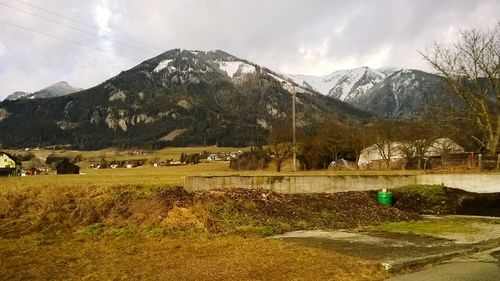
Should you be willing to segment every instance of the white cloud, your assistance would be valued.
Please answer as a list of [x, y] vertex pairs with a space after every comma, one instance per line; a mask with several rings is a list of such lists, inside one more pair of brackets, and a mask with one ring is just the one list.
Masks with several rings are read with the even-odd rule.
[[97, 25], [100, 29], [100, 31], [99, 31], [101, 35], [110, 31], [111, 31], [110, 27], [110, 23], [112, 15], [112, 13], [109, 7], [109, 5], [108, 1], [104, 0], [105, 1], [100, 1], [94, 2], [94, 5], [92, 13], [94, 18], [94, 20]]
[[6, 51], [6, 47], [2, 44], [0, 42], [0, 56], [1, 58], [4, 54], [5, 56]]
[[377, 51], [373, 54], [369, 55], [365, 61], [362, 64], [366, 66], [377, 67], [381, 67], [389, 65], [387, 64], [390, 59], [392, 48], [392, 46], [388, 45], [382, 47]]

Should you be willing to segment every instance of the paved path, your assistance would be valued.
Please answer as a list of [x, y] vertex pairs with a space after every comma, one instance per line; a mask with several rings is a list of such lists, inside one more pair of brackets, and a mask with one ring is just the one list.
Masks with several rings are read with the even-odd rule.
[[425, 264], [464, 252], [473, 250], [476, 246], [466, 245], [458, 245], [449, 240], [441, 238], [419, 236], [411, 234], [406, 234], [379, 232], [364, 232], [360, 233], [339, 231], [295, 231], [276, 237], [285, 241], [305, 246], [325, 249], [348, 255], [370, 260], [378, 261], [385, 267], [390, 270], [399, 270], [403, 268], [417, 264]]
[[[296, 231], [274, 237], [291, 243], [330, 250], [344, 254], [378, 262], [391, 272], [397, 272], [409, 268], [416, 268], [430, 264], [435, 264], [454, 259], [453, 262], [466, 262], [464, 267], [473, 271], [472, 276], [476, 276], [484, 270], [487, 277], [487, 272], [498, 272], [497, 266], [500, 253], [500, 218], [452, 216], [448, 216], [449, 220], [457, 219], [461, 224], [465, 220], [470, 220], [470, 227], [474, 227], [475, 231], [464, 233], [432, 233], [433, 236], [422, 236], [409, 233], [397, 233], [374, 231], [357, 232], [353, 231]], [[426, 217], [427, 220], [433, 220], [437, 223], [445, 217], [434, 217]], [[468, 271], [451, 270], [449, 274], [456, 273], [464, 274]], [[446, 271], [448, 267], [454, 266], [445, 264], [442, 270]], [[499, 273], [496, 281], [500, 281]]]
[[387, 281], [418, 281], [422, 280], [429, 281], [496, 281], [500, 280], [500, 264], [496, 263], [476, 262], [453, 262], [434, 266], [430, 268], [417, 272], [403, 275], [387, 279]]

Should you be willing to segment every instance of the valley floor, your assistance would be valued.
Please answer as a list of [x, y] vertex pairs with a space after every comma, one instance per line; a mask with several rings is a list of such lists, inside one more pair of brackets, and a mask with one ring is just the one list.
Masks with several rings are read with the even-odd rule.
[[[378, 263], [319, 249], [313, 249], [266, 238], [273, 235], [299, 229], [358, 227], [376, 222], [406, 220], [417, 216], [394, 208], [380, 206], [366, 194], [304, 195], [293, 196], [263, 192], [259, 190], [228, 190], [190, 194], [175, 185], [180, 183], [182, 175], [190, 173], [195, 166], [110, 170], [89, 170], [87, 174], [60, 176], [53, 175], [10, 178], [0, 181], [0, 271], [4, 280], [204, 280], [382, 280], [389, 276]], [[354, 198], [356, 202], [347, 209], [345, 203]]]
[[[0, 274], [4, 280], [259, 280], [383, 280], [390, 275], [376, 262], [348, 256], [323, 249], [310, 248], [267, 238], [274, 235], [296, 230], [335, 229], [356, 229], [393, 222], [414, 220], [420, 217], [416, 211], [378, 205], [372, 192], [351, 192], [332, 194], [285, 195], [259, 190], [223, 190], [189, 193], [180, 188], [184, 176], [192, 174], [265, 174], [273, 171], [237, 172], [229, 170], [227, 161], [175, 167], [140, 167], [132, 169], [83, 169], [81, 175], [49, 175], [3, 178], [0, 182]], [[442, 203], [443, 186], [430, 188], [429, 192], [440, 194], [434, 198]], [[438, 207], [432, 196], [425, 208]], [[404, 171], [394, 171], [390, 173], [415, 173]], [[320, 175], [326, 172], [307, 172]], [[386, 173], [370, 171], [365, 173]]]

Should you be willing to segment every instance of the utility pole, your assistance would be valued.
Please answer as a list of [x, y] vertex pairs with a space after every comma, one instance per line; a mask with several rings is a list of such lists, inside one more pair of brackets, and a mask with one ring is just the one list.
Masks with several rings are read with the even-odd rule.
[[292, 146], [293, 156], [293, 167], [292, 171], [295, 172], [296, 172], [296, 126], [296, 103], [295, 99], [296, 95], [296, 91], [295, 84], [292, 84], [292, 109], [293, 129], [293, 142]]

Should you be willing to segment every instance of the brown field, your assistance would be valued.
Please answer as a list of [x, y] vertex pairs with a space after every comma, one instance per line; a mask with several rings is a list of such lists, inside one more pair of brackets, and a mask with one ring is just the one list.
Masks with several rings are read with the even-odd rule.
[[[182, 185], [184, 176], [195, 174], [218, 175], [240, 174], [275, 175], [273, 165], [263, 171], [231, 171], [228, 162], [203, 163], [196, 165], [161, 167], [155, 168], [148, 164], [142, 167], [97, 170], [87, 168], [89, 162], [104, 157], [108, 160], [145, 158], [178, 159], [181, 153], [232, 151], [239, 150], [234, 148], [199, 147], [195, 148], [171, 148], [143, 155], [127, 156], [125, 152], [110, 150], [85, 152], [71, 151], [57, 151], [61, 155], [82, 155], [85, 159], [78, 164], [82, 167], [81, 175], [56, 175], [51, 172], [45, 175], [5, 178], [0, 179], [0, 272], [5, 280], [214, 280], [382, 280], [388, 276], [382, 268], [374, 263], [319, 249], [309, 249], [265, 237], [288, 230], [357, 227], [378, 223], [415, 219], [414, 215], [397, 209], [377, 206], [367, 195], [355, 194], [337, 197], [285, 197], [275, 194], [273, 201], [263, 200], [259, 193], [210, 193], [203, 195], [188, 195], [173, 187]], [[414, 174], [422, 171], [308, 171], [297, 174]], [[34, 151], [38, 157], [45, 157], [54, 151]], [[283, 175], [290, 173], [290, 163], [285, 163]], [[345, 199], [353, 209], [343, 209]], [[352, 205], [352, 196], [356, 196], [359, 205]]]
[[[304, 213], [312, 220], [274, 217], [273, 212], [261, 217], [259, 207], [251, 200], [237, 199], [223, 203], [194, 204], [186, 209], [175, 204], [185, 204], [176, 199], [161, 201], [163, 194], [174, 186], [182, 185], [183, 177], [190, 174], [254, 174], [272, 174], [272, 166], [265, 171], [236, 172], [229, 170], [227, 161], [175, 167], [153, 167], [149, 165], [131, 169], [105, 169], [101, 170], [82, 168], [82, 175], [46, 175], [4, 178], [0, 179], [0, 272], [5, 280], [193, 280], [383, 280], [388, 274], [377, 264], [319, 249], [311, 249], [265, 238], [274, 233], [297, 227], [312, 228], [321, 227], [329, 217], [313, 219], [317, 216], [324, 216], [326, 212]], [[166, 150], [160, 153], [166, 158], [185, 152], [199, 152], [200, 148]], [[86, 152], [83, 157], [99, 157], [102, 152]], [[210, 230], [212, 220], [216, 221], [218, 228]], [[173, 209], [162, 202], [174, 205]]]
[[87, 235], [74, 235], [67, 237], [53, 237], [49, 235], [26, 236], [16, 240], [0, 239], [0, 270], [3, 280], [343, 280], [382, 280], [388, 275], [375, 263], [321, 250], [289, 245], [279, 241], [231, 236], [215, 237], [200, 235], [172, 238], [161, 238], [127, 235], [94, 238]]

